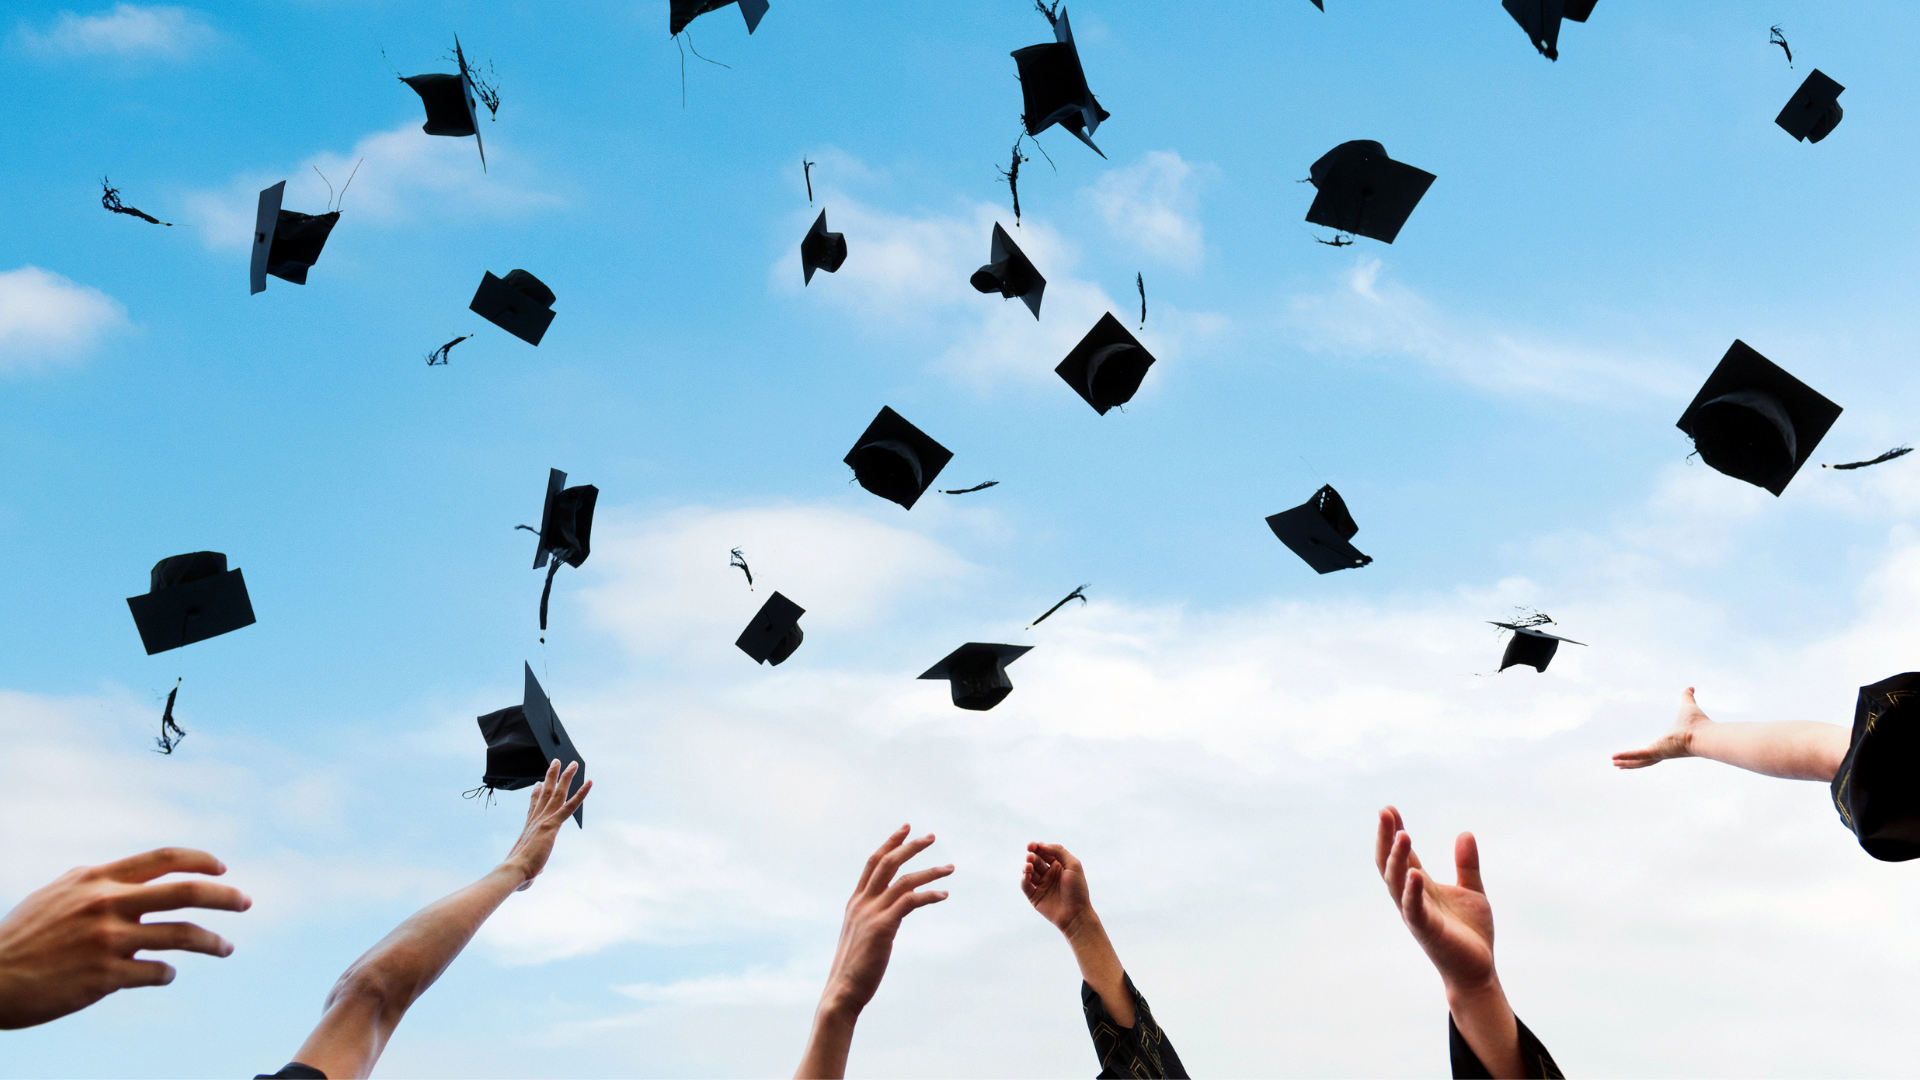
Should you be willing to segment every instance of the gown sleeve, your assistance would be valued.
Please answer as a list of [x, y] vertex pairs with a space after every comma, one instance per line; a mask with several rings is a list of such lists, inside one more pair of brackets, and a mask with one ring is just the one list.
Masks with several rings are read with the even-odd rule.
[[[1528, 1080], [1565, 1080], [1563, 1075], [1547, 1050], [1526, 1026], [1516, 1017], [1520, 1057]], [[1455, 1080], [1492, 1080], [1492, 1074], [1472, 1050], [1449, 1015], [1449, 1044], [1452, 1074]]]
[[1101, 1067], [1100, 1080], [1121, 1080], [1126, 1077], [1144, 1080], [1188, 1080], [1188, 1075], [1173, 1046], [1154, 1019], [1147, 1001], [1134, 986], [1129, 976], [1123, 975], [1124, 987], [1134, 1004], [1135, 1020], [1133, 1027], [1122, 1027], [1111, 1017], [1097, 992], [1083, 980], [1081, 992], [1083, 1009]]

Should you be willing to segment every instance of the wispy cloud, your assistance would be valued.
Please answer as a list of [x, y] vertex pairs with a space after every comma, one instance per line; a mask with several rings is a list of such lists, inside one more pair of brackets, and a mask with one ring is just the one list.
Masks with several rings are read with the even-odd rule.
[[79, 361], [104, 338], [129, 328], [125, 308], [114, 299], [96, 288], [80, 285], [56, 273], [31, 265], [0, 273], [0, 375], [19, 374]]
[[83, 15], [64, 10], [50, 26], [40, 31], [22, 22], [18, 34], [29, 51], [44, 57], [90, 56], [150, 57], [181, 60], [218, 41], [220, 36], [199, 12], [183, 7], [159, 5], [145, 7], [122, 3], [105, 12]]
[[1204, 232], [1198, 217], [1198, 188], [1213, 171], [1212, 167], [1191, 165], [1174, 151], [1151, 151], [1130, 165], [1106, 171], [1085, 193], [1115, 236], [1138, 246], [1146, 255], [1190, 272], [1199, 270], [1204, 256]]

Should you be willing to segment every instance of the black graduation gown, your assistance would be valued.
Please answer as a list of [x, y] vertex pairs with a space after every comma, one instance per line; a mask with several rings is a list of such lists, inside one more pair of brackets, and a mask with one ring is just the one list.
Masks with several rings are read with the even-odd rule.
[[1920, 786], [1914, 783], [1920, 767], [1920, 673], [1908, 672], [1860, 688], [1849, 749], [1831, 784], [1832, 798], [1841, 818], [1870, 856], [1885, 861], [1905, 861], [1920, 857]]
[[1122, 1080], [1127, 1077], [1149, 1080], [1188, 1080], [1188, 1075], [1172, 1045], [1153, 1018], [1148, 1003], [1123, 972], [1124, 987], [1134, 1003], [1135, 1021], [1132, 1027], [1122, 1027], [1111, 1017], [1097, 992], [1083, 980], [1081, 992], [1083, 1009], [1100, 1064], [1099, 1080]]
[[[1547, 1050], [1526, 1026], [1516, 1018], [1520, 1056], [1527, 1080], [1564, 1080], [1564, 1076]], [[1451, 1070], [1455, 1080], [1492, 1080], [1492, 1073], [1477, 1057], [1457, 1028], [1449, 1013], [1449, 1043]]]

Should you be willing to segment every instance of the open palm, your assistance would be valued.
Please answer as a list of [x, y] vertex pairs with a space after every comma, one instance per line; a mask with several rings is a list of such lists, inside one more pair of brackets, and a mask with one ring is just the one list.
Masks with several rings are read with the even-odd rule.
[[1376, 863], [1407, 926], [1450, 988], [1475, 988], [1493, 979], [1493, 918], [1481, 881], [1477, 845], [1471, 833], [1460, 833], [1455, 846], [1456, 884], [1450, 885], [1435, 881], [1423, 870], [1397, 808], [1389, 807], [1381, 811], [1376, 843]]

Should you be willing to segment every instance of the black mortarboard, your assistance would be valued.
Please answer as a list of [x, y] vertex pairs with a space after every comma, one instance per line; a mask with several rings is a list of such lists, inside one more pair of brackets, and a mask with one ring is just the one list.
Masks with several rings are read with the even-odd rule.
[[803, 641], [804, 634], [797, 621], [805, 613], [803, 609], [776, 591], [762, 606], [736, 641], [736, 646], [758, 663], [770, 663], [776, 667], [786, 660]]
[[816, 269], [836, 273], [847, 257], [847, 245], [843, 234], [827, 231], [826, 212], [824, 207], [801, 243], [801, 252], [805, 284], [809, 284]]
[[990, 263], [977, 270], [970, 279], [972, 286], [981, 293], [999, 292], [1005, 298], [1021, 298], [1038, 320], [1046, 281], [997, 221], [992, 234]]
[[[551, 762], [559, 759], [563, 771], [569, 764], [580, 763], [566, 794], [569, 799], [586, 779], [586, 766], [529, 666], [525, 665], [525, 686], [522, 704], [477, 717], [479, 728], [487, 743], [487, 758], [482, 783], [488, 789], [517, 790], [542, 782]], [[583, 804], [572, 816], [583, 829]]]
[[910, 510], [954, 455], [890, 408], [884, 406], [842, 461], [854, 470], [857, 481], [870, 492]]
[[1844, 112], [1837, 99], [1845, 88], [1819, 70], [1814, 68], [1776, 118], [1776, 124], [1797, 140], [1819, 143], [1841, 122]]
[[1318, 191], [1305, 219], [1310, 223], [1392, 243], [1436, 176], [1390, 158], [1379, 141], [1357, 140], [1340, 144], [1310, 166], [1310, 180]]
[[475, 136], [484, 171], [486, 167], [483, 141], [480, 136], [477, 115], [478, 106], [471, 73], [456, 35], [455, 40], [456, 60], [460, 69], [458, 74], [430, 74], [402, 78], [422, 99], [427, 115], [423, 130], [428, 135], [458, 137]]
[[[736, 0], [671, 0], [670, 15], [670, 35], [678, 35], [689, 22], [703, 14], [720, 9]], [[770, 7], [769, 0], [737, 0], [749, 33], [753, 33]]]
[[1266, 521], [1276, 537], [1320, 574], [1367, 565], [1373, 560], [1348, 542], [1359, 530], [1342, 498], [1331, 485], [1325, 485], [1303, 504], [1268, 517]]
[[225, 553], [204, 551], [164, 558], [151, 568], [149, 593], [126, 599], [147, 653], [151, 655], [233, 631], [256, 621], [242, 573], [238, 568], [228, 571]]
[[1105, 158], [1090, 137], [1110, 114], [1101, 107], [1090, 90], [1072, 36], [1067, 14], [1063, 9], [1052, 20], [1056, 41], [1027, 47], [1013, 52], [1024, 97], [1024, 121], [1027, 135], [1034, 136], [1057, 123]]
[[535, 276], [522, 269], [514, 269], [502, 279], [487, 271], [470, 304], [470, 310], [534, 346], [538, 346], [556, 314], [552, 309], [556, 295]]
[[1585, 644], [1523, 626], [1504, 623], [1493, 623], [1513, 632], [1503, 653], [1500, 670], [1517, 665], [1532, 666], [1539, 672], [1544, 672], [1557, 651], [1558, 644], [1563, 640], [1578, 645]]
[[565, 488], [566, 473], [550, 468], [549, 484], [543, 508], [534, 568], [548, 568], [539, 609], [541, 630], [546, 630], [551, 585], [555, 574], [562, 563], [578, 568], [590, 555], [590, 537], [598, 490], [592, 484]]
[[957, 707], [975, 711], [989, 710], [1005, 698], [1014, 688], [1004, 668], [1033, 647], [1026, 646], [969, 642], [951, 653], [918, 678], [925, 680], [941, 679], [949, 680], [952, 700]]
[[1111, 313], [1106, 313], [1054, 370], [1102, 416], [1112, 407], [1131, 401], [1155, 359]]
[[308, 270], [315, 264], [330, 233], [340, 216], [338, 210], [315, 216], [282, 209], [285, 180], [260, 191], [250, 272], [251, 293], [256, 294], [266, 289], [265, 277], [270, 274], [296, 284], [305, 284]]
[[1920, 759], [1920, 673], [1908, 672], [1860, 688], [1849, 748], [1832, 781], [1831, 795], [1843, 822], [1855, 834], [1863, 850], [1882, 861], [1905, 861], [1920, 857], [1920, 787], [1911, 782]]
[[1735, 341], [1675, 426], [1692, 437], [1703, 461], [1717, 470], [1780, 495], [1843, 410], [1739, 340]]
[[1585, 23], [1597, 0], [1503, 0], [1503, 6], [1527, 34], [1537, 50], [1551, 60], [1557, 60], [1557, 39], [1562, 18]]

